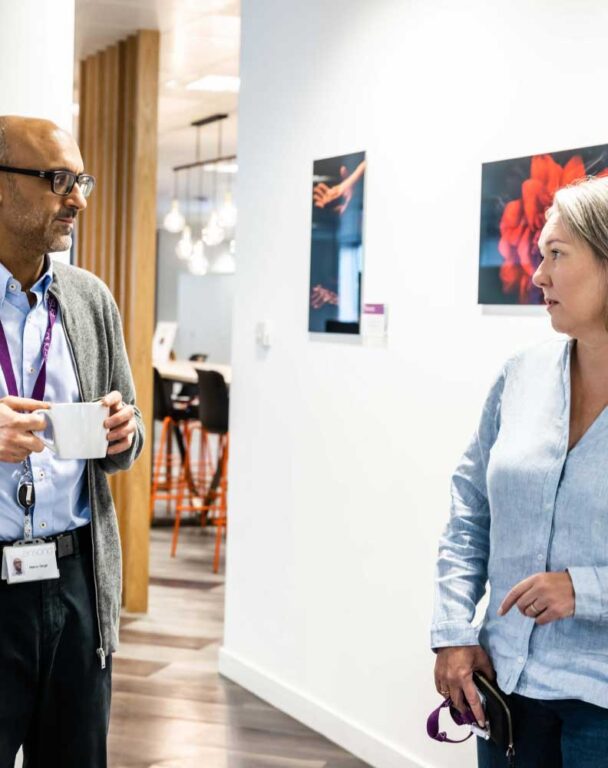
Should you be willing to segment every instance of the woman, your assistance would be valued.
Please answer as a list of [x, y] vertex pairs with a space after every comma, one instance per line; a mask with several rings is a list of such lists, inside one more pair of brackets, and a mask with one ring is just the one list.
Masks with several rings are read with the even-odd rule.
[[[557, 192], [539, 240], [542, 261], [532, 280], [543, 292], [554, 330], [571, 338], [545, 343], [509, 359], [489, 392], [478, 429], [453, 477], [451, 518], [440, 542], [431, 646], [436, 650], [435, 681], [437, 690], [463, 710], [467, 701], [481, 725], [484, 717], [471, 676], [476, 669], [494, 679], [507, 698], [513, 717], [517, 768], [595, 768], [608, 765], [608, 407], [608, 179], [591, 178]], [[507, 767], [507, 759], [493, 743], [478, 739], [478, 768]], [[472, 626], [476, 607], [488, 582], [490, 586], [489, 605], [480, 630]]]

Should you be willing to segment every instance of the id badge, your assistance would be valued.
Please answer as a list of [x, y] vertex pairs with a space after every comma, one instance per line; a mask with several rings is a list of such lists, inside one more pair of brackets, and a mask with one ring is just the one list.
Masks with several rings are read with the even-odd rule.
[[56, 546], [54, 542], [26, 543], [4, 548], [2, 564], [1, 578], [11, 584], [60, 578], [57, 563]]

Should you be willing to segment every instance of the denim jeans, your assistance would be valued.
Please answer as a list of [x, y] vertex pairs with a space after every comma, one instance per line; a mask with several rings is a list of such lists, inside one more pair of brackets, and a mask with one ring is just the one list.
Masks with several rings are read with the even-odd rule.
[[[513, 694], [507, 697], [513, 720], [516, 768], [600, 768], [608, 765], [608, 709], [574, 699], [540, 701]], [[492, 742], [477, 738], [478, 768], [508, 768], [508, 762], [502, 751]]]

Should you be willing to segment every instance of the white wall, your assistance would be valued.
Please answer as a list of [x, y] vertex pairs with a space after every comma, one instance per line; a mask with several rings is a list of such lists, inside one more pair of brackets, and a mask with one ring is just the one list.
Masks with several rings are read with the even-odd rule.
[[236, 276], [230, 275], [209, 274], [202, 276], [194, 276], [187, 269], [185, 263], [180, 261], [175, 254], [175, 247], [180, 236], [171, 234], [161, 229], [158, 233], [157, 242], [158, 255], [157, 266], [156, 310], [157, 321], [173, 321], [179, 323], [174, 348], [178, 357], [186, 358], [195, 353], [207, 353], [210, 361], [229, 364], [231, 360], [232, 317]]
[[178, 309], [178, 279], [181, 272], [181, 267], [174, 250], [181, 235], [172, 234], [160, 228], [157, 232], [156, 306], [156, 320], [177, 322]]
[[[68, 131], [72, 131], [73, 118], [72, 111], [74, 53], [74, 0], [21, 0], [17, 3], [12, 0], [0, 0], [0, 72], [4, 73], [0, 90], [0, 115], [15, 114], [50, 119]], [[53, 258], [69, 263], [70, 255], [68, 251], [53, 254]]]
[[17, 114], [51, 119], [67, 130], [72, 130], [72, 110], [74, 47], [74, 0], [0, 0], [0, 70], [3, 74], [0, 92], [0, 114]]
[[[50, 119], [67, 130], [72, 129], [72, 106], [74, 51], [74, 0], [0, 0], [0, 71], [2, 75], [2, 85], [0, 89], [0, 115], [17, 114]], [[22, 762], [20, 753], [16, 765], [20, 766]]]
[[235, 282], [234, 275], [209, 275], [199, 277], [188, 274], [180, 274], [178, 284], [178, 304], [179, 342], [178, 353], [182, 358], [194, 353], [206, 353], [210, 361], [229, 364], [231, 360], [232, 317]]
[[[425, 734], [425, 716], [436, 704], [428, 639], [436, 542], [448, 514], [449, 476], [475, 425], [486, 389], [504, 359], [515, 350], [553, 335], [543, 309], [491, 313], [476, 306], [481, 162], [607, 142], [608, 105], [604, 98], [608, 7], [602, 0], [545, 0], [529, 1], [371, 0], [244, 0], [239, 142], [239, 249], [249, 253], [238, 272], [233, 336], [232, 439], [226, 628], [221, 664], [223, 672], [330, 736], [376, 766], [472, 766], [473, 745], [450, 746], [432, 743]], [[362, 149], [368, 152], [364, 298], [390, 305], [390, 340], [386, 350], [312, 341], [306, 336], [312, 160]], [[273, 331], [273, 345], [266, 356], [255, 351], [254, 323], [266, 318]]]

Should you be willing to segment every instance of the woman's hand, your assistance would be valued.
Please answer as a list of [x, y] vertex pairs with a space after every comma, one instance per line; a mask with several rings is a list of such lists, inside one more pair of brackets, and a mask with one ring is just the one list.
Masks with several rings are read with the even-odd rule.
[[521, 581], [513, 587], [504, 599], [497, 612], [500, 616], [505, 615], [515, 604], [524, 616], [534, 619], [536, 624], [540, 625], [547, 624], [553, 621], [573, 616], [575, 611], [575, 594], [571, 578], [568, 572], [537, 573]]
[[480, 727], [485, 727], [485, 715], [473, 679], [473, 672], [478, 671], [491, 681], [495, 678], [495, 673], [488, 655], [480, 645], [473, 646], [452, 646], [438, 649], [435, 666], [435, 683], [437, 691], [444, 697], [449, 696], [456, 707], [461, 713], [465, 714], [467, 701]]

